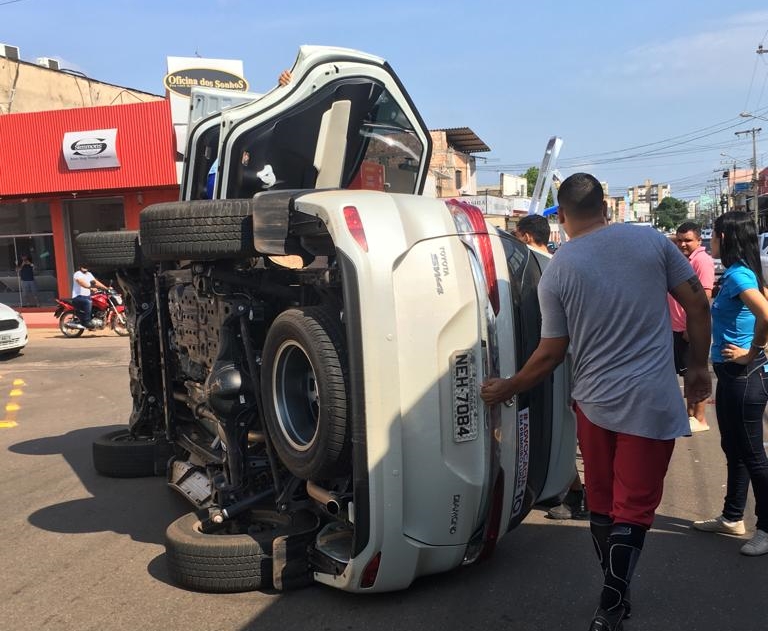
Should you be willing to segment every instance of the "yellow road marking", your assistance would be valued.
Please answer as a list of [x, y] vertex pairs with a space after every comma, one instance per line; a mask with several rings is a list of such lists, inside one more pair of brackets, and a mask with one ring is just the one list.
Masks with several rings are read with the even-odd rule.
[[[16, 416], [17, 412], [22, 408], [17, 402], [10, 402], [5, 405], [6, 417], [0, 421], [0, 428], [10, 428], [17, 427]], [[23, 394], [21, 387], [26, 385], [23, 379], [14, 379], [12, 383], [13, 387], [8, 394], [9, 397], [21, 397]]]

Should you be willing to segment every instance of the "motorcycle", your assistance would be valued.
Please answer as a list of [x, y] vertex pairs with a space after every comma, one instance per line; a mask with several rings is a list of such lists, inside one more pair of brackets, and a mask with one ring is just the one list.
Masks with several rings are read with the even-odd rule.
[[129, 332], [122, 296], [116, 290], [110, 289], [108, 291], [96, 290], [92, 295], [92, 317], [91, 322], [93, 326], [88, 328], [81, 322], [71, 298], [57, 298], [56, 301], [58, 305], [54, 315], [58, 319], [60, 331], [67, 337], [80, 337], [86, 330], [102, 330], [110, 327], [117, 335], [126, 336]]

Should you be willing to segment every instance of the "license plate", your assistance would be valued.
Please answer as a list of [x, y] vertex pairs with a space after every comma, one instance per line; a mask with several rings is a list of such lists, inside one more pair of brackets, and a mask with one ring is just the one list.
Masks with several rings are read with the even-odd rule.
[[12, 335], [4, 334], [5, 335], [0, 335], [0, 343], [4, 342], [8, 342], [12, 340], [13, 338], [13, 336]]
[[476, 371], [475, 354], [473, 350], [455, 351], [451, 358], [452, 388], [452, 394], [454, 441], [458, 443], [475, 440], [478, 434], [478, 424]]
[[115, 295], [113, 298], [115, 303], [120, 306], [123, 302], [122, 297], [119, 295]]

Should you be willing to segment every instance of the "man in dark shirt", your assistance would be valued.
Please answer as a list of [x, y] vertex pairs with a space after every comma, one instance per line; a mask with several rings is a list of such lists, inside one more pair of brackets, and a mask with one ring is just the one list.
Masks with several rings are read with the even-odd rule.
[[37, 307], [39, 304], [36, 285], [34, 277], [34, 265], [31, 261], [28, 255], [22, 255], [21, 261], [16, 269], [18, 274], [22, 295], [22, 306], [32, 306]]

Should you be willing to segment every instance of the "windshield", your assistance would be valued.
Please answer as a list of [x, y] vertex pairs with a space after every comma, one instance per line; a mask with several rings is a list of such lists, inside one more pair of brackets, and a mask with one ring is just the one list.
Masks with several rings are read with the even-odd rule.
[[316, 149], [318, 145], [324, 115], [338, 102], [349, 103], [349, 116], [346, 135], [338, 146], [343, 148], [341, 175], [337, 180], [339, 188], [371, 189], [391, 192], [414, 193], [424, 148], [406, 115], [384, 87], [369, 77], [343, 79], [326, 86], [306, 100], [242, 134], [233, 142], [228, 174], [227, 198], [245, 198], [266, 190], [297, 189], [311, 189], [317, 187]]

